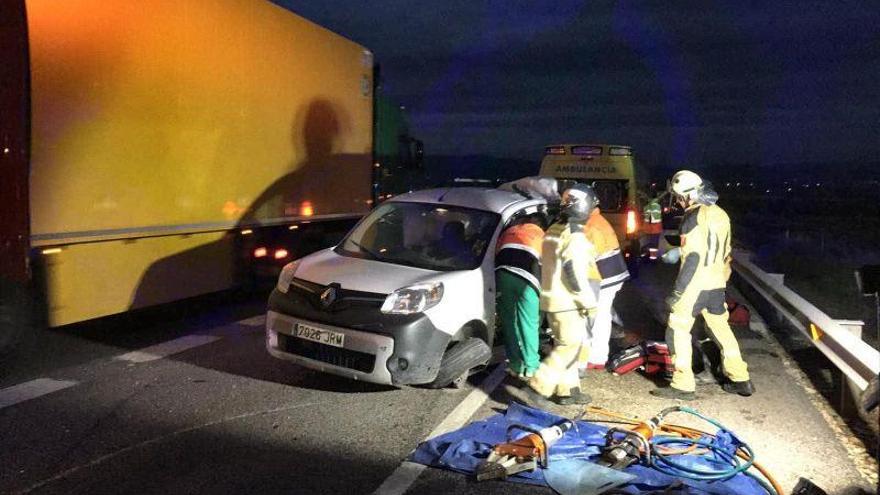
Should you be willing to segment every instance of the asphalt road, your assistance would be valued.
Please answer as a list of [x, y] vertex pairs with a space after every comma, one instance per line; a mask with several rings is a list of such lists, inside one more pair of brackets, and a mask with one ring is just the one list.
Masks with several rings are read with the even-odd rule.
[[[510, 401], [502, 386], [489, 387], [486, 373], [474, 375], [463, 390], [398, 389], [355, 382], [311, 371], [269, 357], [264, 348], [262, 300], [223, 298], [194, 305], [179, 306], [150, 316], [126, 316], [57, 331], [46, 331], [31, 339], [0, 379], [0, 493], [305, 493], [372, 493], [382, 486], [383, 493], [541, 493], [553, 493], [548, 489], [502, 482], [477, 483], [461, 475], [431, 468], [423, 470], [401, 462], [428, 435], [467, 420], [493, 415]], [[845, 432], [834, 431], [788, 366], [782, 352], [756, 319], [752, 331], [739, 335], [759, 393], [749, 399], [727, 395], [714, 385], [701, 388], [694, 407], [730, 426], [754, 448], [761, 460], [790, 492], [799, 475], [811, 478], [830, 493], [845, 493], [865, 484], [844, 444]], [[630, 283], [618, 297], [618, 309], [623, 317], [629, 341], [661, 335], [662, 327], [651, 315], [673, 275], [665, 266], [644, 270], [638, 282]], [[597, 405], [645, 418], [670, 404], [647, 395], [655, 383], [635, 373], [619, 377], [597, 371], [583, 382]], [[563, 408], [555, 412], [574, 415], [577, 409]]]

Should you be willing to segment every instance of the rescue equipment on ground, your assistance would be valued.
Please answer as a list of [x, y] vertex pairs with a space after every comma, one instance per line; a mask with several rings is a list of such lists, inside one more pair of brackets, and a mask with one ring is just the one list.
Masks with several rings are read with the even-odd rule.
[[811, 481], [805, 478], [801, 477], [790, 495], [828, 495], [828, 493], [816, 485]]
[[547, 450], [569, 430], [574, 427], [574, 420], [564, 420], [558, 424], [538, 430], [532, 428], [526, 425], [514, 424], [508, 427], [507, 434], [508, 438], [525, 431], [526, 435], [514, 439], [510, 439], [495, 446], [490, 453], [487, 459], [478, 466], [476, 479], [480, 481], [491, 479], [503, 479], [511, 475], [525, 471], [533, 471], [539, 467], [547, 469], [549, 462]]
[[[681, 407], [668, 408], [647, 422], [594, 407], [585, 408], [587, 413], [613, 417], [617, 427], [610, 429], [598, 424], [609, 419], [571, 420], [574, 425], [551, 443], [541, 455], [546, 457], [546, 469], [536, 461], [536, 469], [522, 471], [506, 477], [509, 481], [554, 487], [576, 485], [577, 490], [558, 492], [599, 494], [613, 489], [615, 493], [635, 494], [670, 489], [672, 493], [707, 494], [719, 495], [782, 494], [781, 490], [766, 470], [754, 462], [754, 454], [747, 444], [717, 421], [689, 408]], [[499, 444], [507, 443], [512, 425], [527, 426], [531, 431], [524, 430], [526, 435], [570, 421], [552, 414], [512, 402], [505, 413], [496, 415], [426, 441], [415, 450], [409, 460], [426, 465], [452, 470], [469, 475], [478, 475], [479, 470]], [[675, 412], [690, 414], [710, 423], [719, 430], [713, 433], [665, 422], [666, 416]], [[604, 457], [628, 459], [621, 471], [601, 464]], [[594, 473], [602, 473], [604, 486], [589, 485], [589, 490], [578, 484], [589, 482]], [[635, 477], [621, 486], [613, 488], [620, 479], [609, 475], [613, 470]], [[752, 468], [758, 470], [766, 480], [751, 472]], [[581, 476], [583, 469], [587, 469], [591, 476]]]
[[616, 375], [623, 375], [640, 368], [644, 367], [645, 363], [646, 353], [644, 346], [640, 343], [621, 350], [611, 357], [609, 364], [610, 371]]
[[653, 341], [644, 341], [638, 344], [621, 350], [610, 359], [610, 370], [617, 375], [622, 375], [638, 369], [647, 375], [659, 375], [670, 378], [674, 368], [668, 346], [665, 342]]
[[[610, 492], [616, 488], [627, 484], [637, 479], [637, 477], [624, 471], [612, 469], [587, 460], [577, 459], [563, 459], [555, 462], [543, 471], [546, 482], [552, 489], [561, 495], [597, 495]], [[622, 491], [617, 491], [617, 493], [629, 493]]]
[[739, 303], [728, 295], [726, 299], [729, 315], [728, 321], [730, 325], [738, 327], [748, 327], [750, 322], [750, 310], [746, 306]]
[[[598, 463], [617, 468], [624, 468], [637, 462], [669, 475], [692, 480], [709, 481], [727, 480], [740, 473], [744, 474], [757, 482], [769, 494], [781, 495], [782, 490], [774, 478], [761, 466], [755, 463], [755, 455], [751, 448], [721, 423], [687, 406], [674, 406], [665, 409], [648, 421], [628, 420], [633, 426], [630, 430], [617, 427], [610, 428], [606, 436], [606, 446]], [[690, 414], [717, 428], [715, 434], [690, 427], [664, 423], [665, 416], [677, 412]], [[701, 456], [710, 457], [716, 461], [716, 468], [697, 467], [684, 462], [685, 456]], [[585, 410], [627, 421], [627, 417], [591, 405]], [[753, 467], [762, 474], [763, 479], [748, 470]], [[658, 431], [673, 435], [657, 435]]]

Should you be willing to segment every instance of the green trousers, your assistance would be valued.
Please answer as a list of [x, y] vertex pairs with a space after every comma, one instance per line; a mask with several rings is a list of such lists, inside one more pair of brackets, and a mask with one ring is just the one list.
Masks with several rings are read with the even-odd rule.
[[497, 311], [501, 324], [506, 354], [509, 361], [509, 366], [512, 371], [519, 374], [532, 374], [537, 370], [540, 364], [539, 353], [539, 295], [537, 290], [522, 278], [504, 270], [497, 270], [496, 275], [498, 296], [497, 301]]

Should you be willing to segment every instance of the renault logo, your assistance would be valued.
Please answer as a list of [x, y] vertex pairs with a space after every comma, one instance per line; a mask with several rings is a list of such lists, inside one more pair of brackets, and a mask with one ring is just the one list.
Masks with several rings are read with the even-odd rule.
[[330, 306], [336, 301], [337, 295], [336, 288], [331, 286], [324, 290], [320, 295], [320, 300], [322, 304], [325, 308]]

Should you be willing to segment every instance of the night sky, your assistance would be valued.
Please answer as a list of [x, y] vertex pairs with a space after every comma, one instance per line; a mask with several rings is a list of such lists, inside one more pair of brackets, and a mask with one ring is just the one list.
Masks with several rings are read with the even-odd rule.
[[455, 1], [275, 1], [281, 5], [371, 49], [382, 68], [386, 93], [406, 107], [415, 135], [424, 140], [427, 154], [477, 154], [539, 160], [544, 145], [556, 142], [607, 142], [633, 145], [641, 162], [648, 166], [729, 167], [735, 165], [824, 164], [837, 167], [880, 161], [880, 9], [875, 2], [826, 1], [696, 2]]

